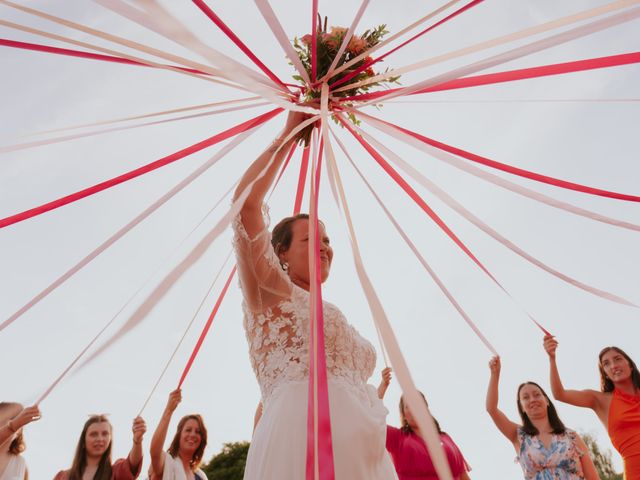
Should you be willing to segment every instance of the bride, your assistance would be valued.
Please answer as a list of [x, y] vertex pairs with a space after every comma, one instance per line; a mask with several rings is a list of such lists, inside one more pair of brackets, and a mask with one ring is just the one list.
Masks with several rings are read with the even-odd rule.
[[[245, 173], [236, 190], [235, 198], [258, 177], [274, 155], [274, 159], [264, 175], [255, 182], [234, 224], [234, 243], [243, 297], [244, 323], [252, 365], [261, 389], [262, 416], [255, 429], [247, 459], [244, 480], [268, 479], [299, 480], [305, 478], [306, 451], [309, 342], [309, 298], [310, 279], [309, 268], [308, 215], [302, 214], [284, 219], [269, 233], [267, 220], [263, 217], [263, 201], [293, 140], [284, 143], [285, 137], [305, 118], [304, 114], [291, 112], [280, 135], [256, 160]], [[337, 307], [324, 302], [324, 328], [335, 476], [335, 480], [392, 480], [397, 478], [393, 465], [385, 449], [386, 410], [373, 387], [366, 382], [375, 369], [376, 357], [374, 347], [350, 325]], [[319, 224], [322, 282], [329, 276], [333, 253], [324, 225]]]

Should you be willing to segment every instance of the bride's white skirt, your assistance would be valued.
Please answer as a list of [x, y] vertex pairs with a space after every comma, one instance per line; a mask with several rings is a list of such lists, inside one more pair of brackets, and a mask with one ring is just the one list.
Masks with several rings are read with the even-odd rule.
[[[385, 448], [387, 410], [378, 398], [374, 388], [368, 385], [360, 391], [344, 382], [329, 378], [329, 393], [335, 473], [335, 480], [393, 480], [397, 478], [391, 459]], [[298, 381], [276, 388], [264, 406], [264, 410], [253, 436], [247, 459], [244, 480], [304, 480], [305, 476], [307, 429], [307, 407], [308, 381]]]

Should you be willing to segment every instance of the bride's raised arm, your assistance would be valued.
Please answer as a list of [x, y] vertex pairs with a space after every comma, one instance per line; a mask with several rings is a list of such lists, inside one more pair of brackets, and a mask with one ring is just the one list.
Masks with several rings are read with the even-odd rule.
[[[290, 279], [282, 269], [271, 244], [271, 238], [263, 217], [262, 206], [267, 192], [274, 181], [279, 168], [295, 139], [295, 135], [285, 142], [286, 138], [308, 115], [297, 112], [290, 112], [284, 127], [277, 137], [251, 165], [244, 174], [234, 194], [234, 201], [238, 199], [242, 193], [260, 174], [266, 168], [266, 173], [254, 183], [234, 223], [235, 236], [234, 241], [239, 276], [245, 300], [249, 309], [254, 312], [262, 312], [290, 294], [292, 288]], [[269, 164], [272, 157], [273, 161]]]
[[281, 132], [259, 157], [249, 167], [241, 179], [234, 194], [234, 202], [245, 189], [260, 173], [267, 165], [275, 152], [275, 158], [263, 176], [255, 182], [241, 210], [242, 223], [247, 234], [252, 238], [259, 234], [265, 227], [263, 220], [261, 208], [266, 194], [273, 183], [280, 166], [294, 141], [295, 136], [288, 140], [285, 145], [284, 141], [291, 131], [309, 116], [303, 113], [291, 111], [288, 116], [285, 126]]

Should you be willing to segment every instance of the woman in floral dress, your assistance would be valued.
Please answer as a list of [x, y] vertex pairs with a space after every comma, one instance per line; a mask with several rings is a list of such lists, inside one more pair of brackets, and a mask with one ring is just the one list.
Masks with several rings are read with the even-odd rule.
[[519, 386], [517, 394], [517, 405], [522, 424], [513, 423], [498, 407], [498, 396], [499, 378], [501, 366], [499, 357], [493, 357], [489, 364], [491, 375], [486, 398], [486, 408], [498, 429], [513, 445], [517, 453], [517, 459], [523, 470], [525, 480], [599, 480], [595, 467], [584, 442], [576, 432], [566, 428], [558, 416], [554, 406], [542, 388], [533, 382], [525, 382]]

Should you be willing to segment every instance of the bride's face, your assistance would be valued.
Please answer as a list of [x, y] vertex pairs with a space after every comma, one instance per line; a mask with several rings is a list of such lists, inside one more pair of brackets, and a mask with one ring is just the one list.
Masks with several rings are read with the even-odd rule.
[[[311, 243], [309, 240], [309, 221], [306, 219], [297, 219], [292, 226], [292, 239], [291, 244], [288, 250], [280, 254], [281, 260], [288, 263], [288, 273], [294, 283], [304, 287], [310, 285], [309, 260], [309, 250]], [[331, 247], [323, 224], [319, 222], [318, 229], [320, 241], [321, 278], [323, 283], [328, 277], [333, 256], [333, 251]]]

